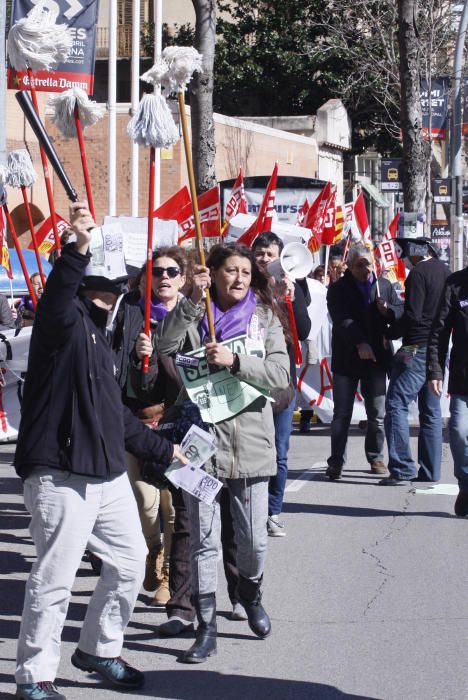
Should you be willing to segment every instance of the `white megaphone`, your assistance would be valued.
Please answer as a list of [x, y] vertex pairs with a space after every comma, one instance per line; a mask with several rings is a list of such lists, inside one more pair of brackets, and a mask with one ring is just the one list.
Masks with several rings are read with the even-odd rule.
[[284, 274], [292, 281], [305, 278], [311, 272], [314, 263], [312, 254], [305, 244], [297, 242], [292, 242], [285, 245], [279, 259], [273, 261], [267, 265], [268, 273], [277, 279], [281, 279]]

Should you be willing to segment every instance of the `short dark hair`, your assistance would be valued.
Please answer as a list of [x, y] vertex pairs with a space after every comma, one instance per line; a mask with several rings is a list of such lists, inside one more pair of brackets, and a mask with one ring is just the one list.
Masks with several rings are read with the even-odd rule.
[[267, 231], [260, 234], [254, 241], [252, 245], [252, 250], [255, 251], [258, 247], [265, 248], [271, 245], [277, 245], [280, 253], [283, 250], [284, 244], [280, 237], [272, 231]]

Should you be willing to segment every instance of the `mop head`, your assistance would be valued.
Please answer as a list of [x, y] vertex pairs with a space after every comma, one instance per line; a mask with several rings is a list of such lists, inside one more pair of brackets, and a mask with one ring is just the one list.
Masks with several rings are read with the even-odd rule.
[[168, 148], [179, 140], [179, 133], [165, 99], [162, 95], [156, 93], [152, 94], [146, 94], [142, 97], [137, 112], [128, 124], [127, 131], [128, 134], [136, 144], [156, 148]]
[[65, 62], [73, 44], [73, 38], [72, 34], [66, 25], [56, 25], [58, 10], [51, 11], [45, 0], [41, 0], [28, 14], [25, 18], [18, 20], [11, 29], [8, 36], [8, 53], [11, 65], [18, 71], [30, 68], [34, 71], [54, 69], [60, 63]]
[[28, 151], [24, 149], [18, 149], [20, 150], [11, 151], [8, 158], [7, 184], [15, 188], [28, 187], [32, 186], [36, 181], [37, 177]]
[[185, 91], [187, 85], [195, 72], [202, 73], [202, 54], [192, 47], [181, 47], [171, 46], [165, 48], [162, 54], [162, 59], [168, 66], [168, 72], [163, 81], [169, 84], [170, 91], [179, 93]]
[[76, 136], [76, 127], [74, 115], [75, 105], [78, 105], [79, 114], [81, 125], [83, 130], [93, 125], [103, 117], [105, 112], [105, 107], [97, 103], [89, 98], [85, 91], [80, 88], [75, 87], [60, 93], [50, 96], [48, 100], [48, 105], [52, 107], [54, 111], [52, 121], [57, 127], [61, 133], [66, 138], [72, 138]]
[[5, 185], [6, 187], [7, 171], [8, 173], [6, 166], [0, 164], [0, 207], [2, 207], [6, 204], [7, 200], [7, 195]]
[[139, 79], [155, 86], [160, 86], [164, 89], [169, 87], [169, 83], [168, 76], [169, 67], [165, 60], [161, 58], [147, 71]]

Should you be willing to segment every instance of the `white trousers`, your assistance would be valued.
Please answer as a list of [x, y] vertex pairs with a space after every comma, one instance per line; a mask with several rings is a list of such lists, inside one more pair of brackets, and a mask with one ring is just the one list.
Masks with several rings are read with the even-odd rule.
[[16, 683], [29, 683], [54, 680], [59, 666], [61, 635], [67, 612], [72, 586], [84, 552], [87, 547], [103, 560], [102, 571], [88, 606], [78, 645], [82, 651], [98, 656], [112, 658], [120, 655], [124, 631], [132, 613], [142, 583], [147, 550], [134, 497], [126, 473], [110, 481], [85, 477], [54, 469], [44, 468], [36, 471], [24, 481], [24, 502], [31, 515], [30, 532], [38, 553], [26, 586], [25, 599], [18, 645]]

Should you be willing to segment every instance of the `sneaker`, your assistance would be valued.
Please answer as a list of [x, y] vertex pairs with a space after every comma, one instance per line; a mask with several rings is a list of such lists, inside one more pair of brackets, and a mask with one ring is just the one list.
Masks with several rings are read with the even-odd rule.
[[247, 613], [241, 603], [237, 602], [233, 603], [232, 611], [230, 615], [230, 620], [235, 621], [244, 621], [248, 619]]
[[380, 480], [378, 483], [383, 486], [407, 486], [412, 484], [409, 480], [401, 479], [398, 478], [393, 476], [389, 476]]
[[387, 468], [383, 461], [379, 460], [377, 460], [371, 463], [371, 472], [375, 474], [381, 474], [379, 475], [385, 474], [388, 472]]
[[144, 679], [144, 674], [133, 668], [120, 657], [110, 658], [100, 657], [88, 654], [77, 648], [71, 658], [72, 664], [77, 668], [92, 673], [97, 673], [102, 677], [113, 685], [119, 687], [133, 689], [139, 688], [143, 685]]
[[47, 681], [24, 684], [17, 684], [16, 695], [15, 697], [20, 700], [67, 700], [63, 694], [59, 693], [55, 685], [51, 682]]
[[460, 517], [464, 517], [468, 515], [468, 491], [462, 491], [460, 490], [454, 505], [454, 511], [456, 515]]
[[268, 517], [267, 525], [268, 535], [274, 537], [282, 537], [286, 536], [286, 533], [284, 525], [279, 519], [279, 515], [272, 515]]
[[337, 480], [341, 479], [342, 473], [342, 467], [340, 466], [333, 465], [329, 465], [325, 473], [330, 479], [331, 480]]

